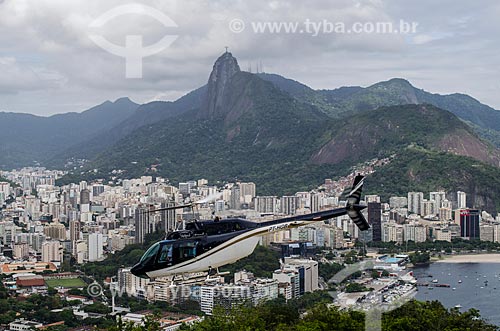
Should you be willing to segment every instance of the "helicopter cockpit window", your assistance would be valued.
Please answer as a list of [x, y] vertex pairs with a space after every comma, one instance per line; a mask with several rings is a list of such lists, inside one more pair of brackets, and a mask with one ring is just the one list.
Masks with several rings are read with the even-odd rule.
[[173, 256], [173, 244], [171, 243], [164, 243], [163, 245], [162, 243], [160, 254], [158, 260], [159, 263], [170, 263], [174, 260], [172, 260]]
[[149, 248], [142, 257], [140, 261], [141, 264], [149, 264], [154, 263], [154, 259], [156, 256], [160, 248], [160, 243], [156, 243]]
[[182, 261], [190, 259], [196, 257], [196, 249], [197, 243], [195, 242], [182, 242], [184, 243], [179, 243], [177, 247], [176, 248], [176, 257], [178, 261]]

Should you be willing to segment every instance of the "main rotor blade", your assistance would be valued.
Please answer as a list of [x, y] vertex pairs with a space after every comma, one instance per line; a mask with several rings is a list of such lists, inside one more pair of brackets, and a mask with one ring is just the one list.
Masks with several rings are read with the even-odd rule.
[[187, 204], [185, 205], [181, 205], [168, 207], [162, 208], [146, 211], [145, 212], [145, 213], [149, 213], [161, 211], [172, 210], [184, 208], [190, 207], [194, 204]]
[[184, 208], [191, 207], [194, 205], [202, 204], [210, 202], [222, 197], [222, 191], [218, 193], [214, 194], [204, 198], [204, 199], [199, 200], [189, 204], [174, 206], [162, 208], [146, 211], [144, 212], [147, 213], [151, 213], [161, 211], [171, 210], [180, 209]]

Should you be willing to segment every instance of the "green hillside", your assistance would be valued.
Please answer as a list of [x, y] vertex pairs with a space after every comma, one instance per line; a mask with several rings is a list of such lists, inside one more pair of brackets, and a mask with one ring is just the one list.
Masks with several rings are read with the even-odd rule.
[[385, 107], [355, 115], [341, 122], [336, 122], [335, 128], [330, 131], [331, 137], [329, 143], [316, 153], [313, 158], [316, 163], [338, 163], [344, 161], [354, 162], [371, 158], [387, 156], [410, 144], [422, 146], [429, 148], [438, 148], [437, 143], [446, 135], [451, 135], [458, 132], [471, 133], [467, 126], [451, 113], [437, 108], [431, 105], [405, 105], [401, 106]]

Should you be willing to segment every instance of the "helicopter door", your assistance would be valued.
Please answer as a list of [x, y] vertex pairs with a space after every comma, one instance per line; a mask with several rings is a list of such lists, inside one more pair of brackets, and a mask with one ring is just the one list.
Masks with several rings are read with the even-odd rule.
[[177, 263], [183, 262], [187, 260], [189, 260], [196, 257], [197, 256], [198, 246], [198, 241], [186, 241], [182, 242], [176, 242], [174, 245], [174, 262]]

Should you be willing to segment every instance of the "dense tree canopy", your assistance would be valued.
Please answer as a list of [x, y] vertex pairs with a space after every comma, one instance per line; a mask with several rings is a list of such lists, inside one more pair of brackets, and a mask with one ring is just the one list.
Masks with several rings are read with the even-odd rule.
[[[280, 306], [291, 307], [279, 302], [270, 302], [256, 308], [237, 308], [227, 315], [225, 310], [216, 309], [213, 316], [207, 318], [202, 322], [191, 327], [185, 327], [184, 330], [201, 331], [215, 330], [220, 331], [261, 330], [299, 331], [312, 330], [343, 330], [364, 330], [365, 317], [364, 313], [353, 311], [340, 311], [335, 307], [323, 304], [317, 304], [301, 318], [296, 310], [288, 308], [279, 308]], [[480, 318], [478, 311], [472, 310], [462, 313], [457, 309], [447, 310], [438, 301], [428, 302], [411, 301], [396, 310], [383, 315], [382, 330], [387, 331], [429, 331], [480, 330], [499, 330], [496, 326], [490, 325]]]

